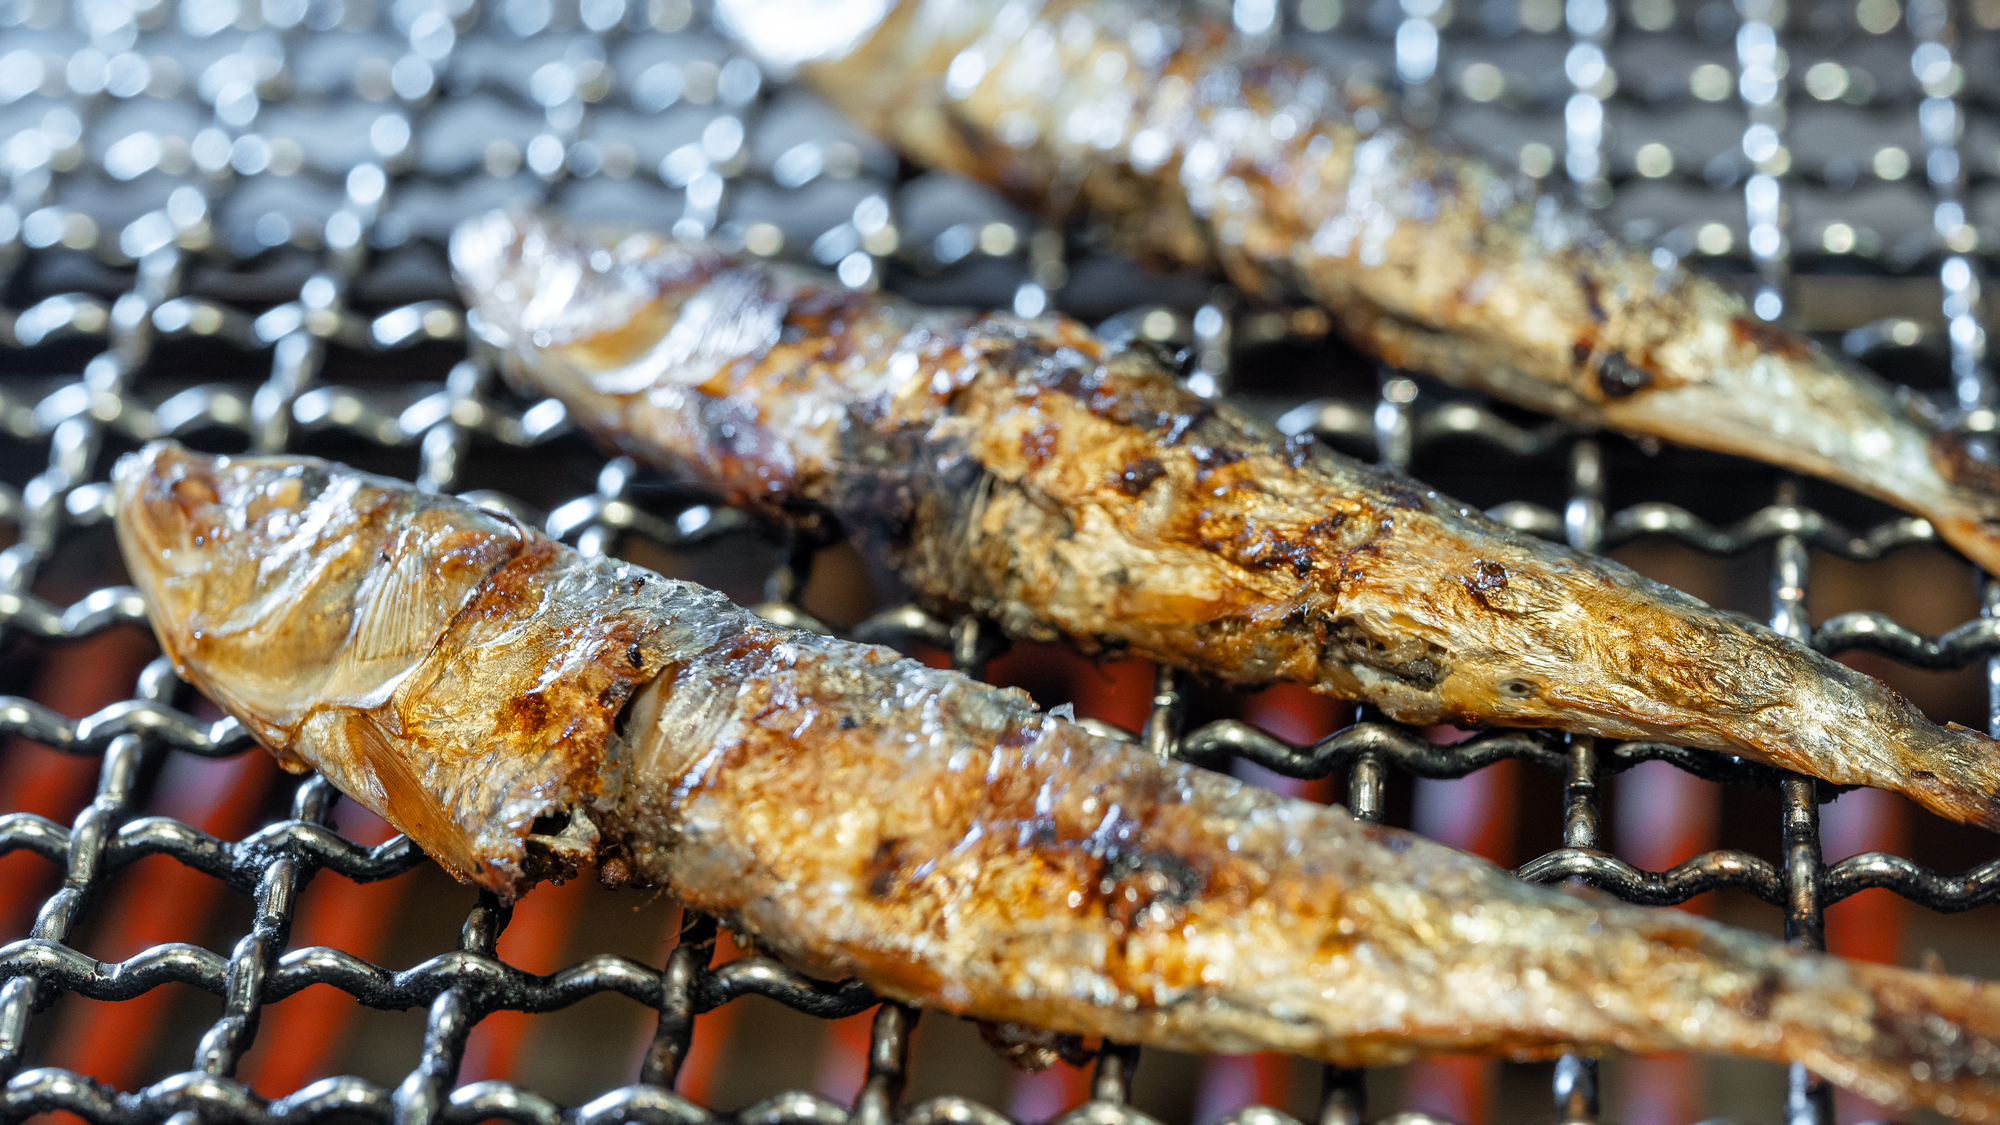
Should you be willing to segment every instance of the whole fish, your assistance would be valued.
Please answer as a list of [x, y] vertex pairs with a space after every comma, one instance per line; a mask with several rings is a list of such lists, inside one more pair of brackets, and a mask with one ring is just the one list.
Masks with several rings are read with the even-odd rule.
[[1075, 322], [924, 309], [755, 259], [736, 259], [645, 233], [570, 230], [530, 216], [499, 213], [460, 226], [451, 251], [479, 333], [504, 346], [520, 373], [564, 400], [580, 423], [646, 460], [689, 472], [731, 499], [783, 515], [801, 503], [822, 505], [891, 559], [907, 586], [931, 607], [985, 613], [1015, 638], [1066, 642], [1087, 653], [1128, 651], [1241, 686], [1287, 680], [1373, 704], [1403, 723], [1548, 727], [1620, 739], [1658, 738], [1740, 755], [1829, 780], [1898, 790], [1951, 818], [2000, 828], [2000, 754], [1994, 740], [1958, 725], [1938, 726], [1877, 680], [1613, 563], [1513, 532], [1399, 474], [1364, 465], [1188, 393], [1155, 350], [1108, 347]]
[[1316, 63], [1255, 55], [1213, 24], [1176, 25], [1177, 6], [1101, 0], [817, 4], [784, 20], [757, 17], [768, 0], [725, 0], [719, 10], [755, 48], [793, 63], [826, 99], [918, 161], [983, 180], [1044, 214], [1086, 207], [1104, 222], [1114, 243], [1149, 261], [1220, 269], [1251, 294], [1308, 296], [1327, 310], [1347, 337], [1393, 363], [1569, 420], [1772, 463], [1839, 483], [1926, 517], [1944, 539], [1988, 571], [2000, 570], [2000, 475], [1877, 377], [1755, 317], [1738, 294], [1604, 233], [1576, 206], [1516, 188], [1514, 179], [1401, 122], [1381, 94], [1352, 90]]
[[538, 877], [596, 863], [615, 880], [662, 886], [810, 972], [859, 978], [883, 995], [964, 1015], [1191, 1051], [1285, 1051], [1354, 1066], [1473, 1051], [1530, 1058], [1576, 1049], [1698, 1050], [1801, 1063], [1882, 1103], [1925, 1103], [1969, 1120], [2000, 1121], [2000, 990], [1984, 982], [1841, 961], [1685, 915], [1537, 888], [1439, 844], [1149, 755], [1036, 711], [1030, 699], [869, 647], [775, 626], [698, 587], [569, 549], [490, 511], [319, 461], [295, 458], [208, 458], [159, 442], [118, 464], [118, 538], [163, 646], [183, 674], [240, 720], [291, 769], [316, 768], [463, 878], [512, 899]]

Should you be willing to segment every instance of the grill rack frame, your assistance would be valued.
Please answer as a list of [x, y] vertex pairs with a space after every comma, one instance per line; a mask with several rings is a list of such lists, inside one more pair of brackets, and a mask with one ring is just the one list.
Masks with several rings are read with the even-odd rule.
[[[314, 777], [296, 789], [290, 817], [231, 842], [162, 817], [134, 817], [135, 783], [149, 754], [242, 754], [252, 741], [231, 719], [206, 724], [176, 705], [184, 691], [163, 659], [147, 667], [132, 698], [73, 722], [28, 699], [0, 698], [0, 731], [104, 760], [96, 796], [69, 827], [23, 813], [0, 814], [0, 854], [28, 850], [64, 867], [64, 884], [41, 906], [30, 938], [0, 949], [0, 1116], [66, 1109], [94, 1122], [288, 1121], [351, 1114], [389, 1122], [666, 1122], [1002, 1124], [1004, 1115], [959, 1097], [898, 1108], [914, 1011], [884, 1003], [876, 1016], [863, 1091], [850, 1108], [811, 1094], [783, 1093], [731, 1116], [700, 1108], [671, 1092], [697, 1016], [740, 995], [764, 995], [810, 1015], [851, 1016], [876, 1002], [863, 988], [817, 982], [757, 956], [709, 967], [699, 926], [660, 969], [603, 956], [536, 978], [494, 959], [507, 911], [485, 898], [466, 917], [458, 950], [395, 974], [324, 946], [285, 952], [296, 894], [321, 869], [363, 880], [395, 877], [423, 861], [405, 838], [363, 848], [330, 829], [331, 786]], [[424, 486], [450, 490], [475, 442], [530, 450], [564, 433], [562, 412], [545, 401], [516, 411], [496, 396], [491, 362], [477, 352], [450, 370], [442, 388], [411, 403], [317, 382], [329, 342], [375, 351], [466, 338], [461, 314], [445, 301], [421, 301], [366, 318], [345, 307], [344, 290], [368, 265], [367, 233], [408, 164], [408, 138], [347, 174], [340, 214], [353, 218], [351, 239], [328, 250], [297, 298], [254, 318], [224, 303], [179, 294], [189, 264], [216, 251], [209, 199], [140, 233], [132, 288], [113, 302], [62, 294], [0, 317], [0, 343], [29, 346], [67, 332], [105, 340], [76, 382], [32, 398], [0, 385], [0, 433], [50, 445], [48, 468], [19, 490], [0, 485], [0, 518], [19, 528], [19, 542], [0, 553], [0, 627], [44, 640], [74, 640], [145, 615], [133, 591], [107, 588], [59, 608], [29, 592], [62, 535], [110, 515], [99, 449], [107, 432], [138, 440], [204, 428], [238, 431], [254, 449], [283, 449], [298, 431], [332, 427], [379, 445], [418, 448]], [[1165, 675], [1140, 741], [1194, 762], [1232, 753], [1296, 778], [1349, 771], [1348, 807], [1361, 817], [1380, 817], [1388, 770], [1429, 778], [1460, 777], [1501, 760], [1526, 760], [1562, 779], [1565, 845], [1519, 868], [1532, 881], [1581, 880], [1635, 902], [1666, 905], [1730, 886], [1786, 908], [1788, 934], [1816, 942], [1825, 906], [1875, 886], [1937, 911], [1965, 910], [2000, 899], [2000, 858], [1955, 877], [1877, 853], [1821, 864], [1815, 811], [1823, 787], [1755, 765], [1656, 743], [1612, 743], [1495, 731], [1446, 749], [1371, 716], [1303, 748], [1233, 720], [1180, 731], [1176, 679]], [[1717, 556], [1773, 545], [1773, 624], [1829, 652], [1861, 648], [1922, 669], [1985, 663], [2000, 701], [2000, 625], [1987, 613], [1937, 638], [1911, 631], [1881, 613], [1850, 614], [1804, 631], [1807, 548], [1863, 560], [1933, 537], [1923, 521], [1899, 517], [1857, 534], [1800, 505], [1787, 484], [1764, 509], [1726, 529], [1664, 504], [1604, 511], [1602, 453], [1593, 437], [1554, 425], [1527, 431], [1471, 402], [1416, 406], [1408, 382], [1387, 373], [1372, 412], [1315, 401], [1288, 415], [1293, 427], [1371, 439], [1392, 465], [1431, 442], [1476, 439], [1518, 454], [1569, 444], [1571, 489], [1563, 512], [1514, 503], [1495, 513], [1512, 525], [1592, 549], [1657, 535]], [[506, 1081], [452, 1087], [472, 1024], [492, 1010], [548, 1011], [611, 990], [658, 1010], [660, 1025], [637, 1082], [573, 1109]], [[229, 1076], [255, 1036], [261, 1007], [311, 983], [329, 983], [374, 1006], [429, 1008], [423, 1056], [394, 1091], [354, 1078], [329, 1079], [268, 1103]], [[1718, 782], [1776, 787], [1784, 797], [1781, 860], [1715, 850], [1664, 872], [1643, 872], [1599, 848], [1600, 778], [1655, 759]], [[135, 1092], [113, 1091], [67, 1071], [23, 1068], [29, 1019], [58, 992], [122, 1000], [172, 980], [222, 995], [226, 1010], [203, 1038], [192, 1069]], [[98, 963], [63, 943], [111, 873], [147, 854], [164, 854], [254, 897], [254, 924], [227, 956], [193, 947], [155, 947], [117, 964]], [[598, 553], [633, 533], [671, 549], [740, 525], [725, 511], [686, 533], [626, 499], [632, 465], [613, 460], [594, 492], [541, 517], [502, 497], [482, 496]], [[155, 403], [128, 388], [160, 336], [188, 332], [272, 355], [271, 376], [256, 388], [198, 386]], [[1977, 329], [1979, 261], [1955, 252], [1940, 264], [1961, 429], [1978, 435], [1996, 429], [1981, 337]], [[11, 275], [24, 262], [34, 217], [67, 233], [76, 214], [51, 204], [55, 175], [16, 163], [7, 169], [12, 226], [0, 242], [0, 266]], [[853, 630], [863, 640], [930, 642], [976, 673], [984, 654], [977, 622], [945, 622], [900, 606]], [[1137, 1051], [1110, 1045], [1100, 1054], [1089, 1101], [1062, 1116], [1071, 1125], [1142, 1125], [1150, 1119], [1126, 1104]], [[1397, 55], [1395, 69], [1413, 105], [1444, 101], [1434, 6], [1404, 0], [1398, 27], [1431, 24], [1432, 57]], [[1595, 1064], [1571, 1058], [1556, 1068], [1555, 1106], [1572, 1121], [1595, 1115]], [[1570, 172], [1585, 192], [1609, 192], [1598, 131], [1569, 129]], [[1320, 1123], [1360, 1121], [1360, 1075], [1329, 1069]], [[1951, 12], [1936, 0], [1910, 5], [1919, 47], [1953, 49]], [[548, 135], [573, 151], [587, 131], [581, 98], [548, 105]], [[1787, 1122], [1829, 1121], [1825, 1089], [1795, 1071]], [[697, 175], [687, 182], [689, 233], [709, 233], [722, 201]], [[1752, 254], [1763, 292], [1785, 292], [1786, 254]], [[1959, 203], [1967, 190], [1965, 168], [1929, 179], [1942, 209]], [[1566, 23], [1575, 47], [1604, 47], [1611, 30], [1572, 15]], [[1205, 343], [1201, 368], [1221, 383], [1227, 329]], [[1059, 281], [1044, 240], [1023, 288]], [[1229, 1125], [1292, 1125], [1289, 1115], [1251, 1106]], [[1955, 133], [1925, 124], [1930, 152], [1954, 151]], [[1752, 220], [1777, 223], [1775, 201], [1746, 197]], [[1751, 125], [1783, 120], [1745, 92]], [[1740, 71], [1771, 63], [1738, 39]], [[246, 136], [216, 98], [216, 130]], [[398, 111], [420, 115], [432, 96], [400, 99]], [[859, 284], [879, 276], [881, 257], [869, 252]], [[803, 612], [780, 601], [761, 608], [778, 619]], [[1745, 26], [1773, 18], [1751, 0]], [[227, 172], [200, 190], [228, 192]]]

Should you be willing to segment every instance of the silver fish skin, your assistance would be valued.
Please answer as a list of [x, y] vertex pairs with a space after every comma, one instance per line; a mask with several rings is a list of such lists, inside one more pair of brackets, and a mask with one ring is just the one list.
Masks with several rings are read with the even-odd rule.
[[1858, 367], [1756, 317], [1738, 294], [1606, 234], [1577, 206], [1521, 188], [1517, 180], [1400, 121], [1382, 94], [1349, 89], [1336, 74], [1299, 58], [1261, 58], [1181, 6], [1116, 0], [986, 0], [952, 5], [905, 0], [864, 38], [852, 30], [827, 43], [858, 44], [839, 57], [808, 62], [801, 73], [830, 102], [919, 162], [986, 181], [1044, 216], [1088, 208], [1128, 252], [1159, 264], [1220, 269], [1248, 293], [1307, 297], [1323, 306], [1346, 336], [1392, 363], [1576, 422], [1759, 460], [1838, 483], [1925, 517], [1941, 537], [1988, 571], [2000, 568], [2000, 475], [1939, 426], [1931, 410]]
[[[1978, 981], [1840, 961], [1686, 915], [1528, 886], [1485, 863], [1420, 838], [1146, 754], [1036, 711], [1029, 699], [869, 647], [776, 627], [708, 591], [574, 551], [490, 512], [317, 460], [277, 457], [209, 458], [158, 442], [117, 466], [118, 538], [164, 647], [178, 666], [292, 768], [318, 768], [352, 797], [405, 830], [456, 874], [512, 898], [539, 877], [598, 861], [627, 880], [662, 885], [808, 971], [859, 978], [886, 996], [946, 1011], [1183, 1050], [1286, 1051], [1344, 1064], [1381, 1064], [1439, 1052], [1541, 1057], [1571, 1049], [1698, 1050], [1801, 1063], [1882, 1103], [1929, 1105], [1971, 1121], [2000, 1121], [2000, 990]], [[541, 817], [571, 825], [558, 835], [533, 831]]]
[[1954, 819], [2000, 827], [2000, 758], [1993, 739], [1956, 725], [1936, 725], [1879, 681], [1611, 562], [1515, 533], [1404, 476], [1363, 465], [1192, 395], [1150, 349], [1109, 347], [1076, 322], [915, 308], [889, 295], [852, 292], [819, 276], [627, 229], [585, 230], [504, 211], [462, 224], [451, 250], [476, 325], [523, 378], [563, 399], [579, 422], [612, 444], [781, 518], [802, 503], [833, 512], [933, 610], [984, 613], [1014, 638], [1064, 642], [1088, 654], [1129, 652], [1244, 687], [1286, 680], [1375, 705], [1403, 723], [1546, 727], [1616, 739], [1663, 739], [1747, 757], [1835, 782], [1895, 789]]

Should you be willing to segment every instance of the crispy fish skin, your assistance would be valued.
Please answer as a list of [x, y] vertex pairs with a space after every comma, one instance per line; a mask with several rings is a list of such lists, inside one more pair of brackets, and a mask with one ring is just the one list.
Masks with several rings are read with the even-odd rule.
[[1363, 465], [1187, 393], [1151, 350], [1110, 350], [1076, 323], [918, 310], [891, 297], [852, 292], [767, 263], [733, 260], [651, 235], [569, 230], [530, 216], [498, 214], [466, 223], [453, 238], [453, 256], [481, 333], [506, 345], [520, 373], [567, 401], [580, 422], [641, 457], [690, 472], [739, 503], [822, 503], [892, 558], [907, 586], [933, 607], [983, 612], [1017, 638], [1064, 641], [1088, 653], [1129, 651], [1239, 685], [1289, 680], [1376, 705], [1401, 722], [1546, 727], [1622, 739], [1655, 737], [1744, 756], [1833, 781], [1899, 790], [1950, 818], [2000, 827], [2000, 761], [1993, 739], [1959, 726], [1938, 727], [1880, 682], [1613, 563], [1515, 533], [1403, 476]]
[[[2000, 1120], [2000, 990], [1978, 981], [1845, 962], [1687, 916], [1528, 886], [1483, 862], [1417, 837], [1148, 755], [1036, 711], [1029, 699], [869, 647], [772, 626], [706, 590], [579, 554], [490, 513], [322, 462], [289, 458], [205, 458], [161, 442], [119, 464], [119, 538], [164, 645], [182, 669], [289, 765], [316, 767], [465, 877], [512, 897], [536, 876], [523, 857], [573, 846], [564, 866], [617, 855], [639, 880], [661, 884], [811, 972], [857, 976], [886, 996], [958, 1013], [1192, 1051], [1286, 1051], [1351, 1065], [1467, 1051], [1536, 1058], [1571, 1049], [1698, 1050], [1798, 1062], [1885, 1104], [1925, 1103], [1970, 1120]], [[576, 676], [575, 727], [552, 739], [513, 716], [545, 707], [551, 675]], [[593, 824], [594, 837], [531, 835], [523, 811]], [[385, 646], [373, 632], [389, 614], [412, 621], [403, 644]], [[602, 722], [602, 683], [631, 706], [616, 730]], [[419, 700], [452, 691], [450, 713], [408, 721]], [[395, 761], [417, 788], [381, 781]]]
[[864, 43], [841, 59], [807, 66], [803, 73], [830, 102], [919, 161], [986, 181], [1041, 212], [1079, 204], [1103, 218], [1119, 243], [1146, 259], [1222, 270], [1247, 292], [1306, 295], [1328, 310], [1346, 335], [1388, 361], [1570, 420], [1756, 459], [1833, 481], [1927, 517], [1943, 538], [1990, 572], [2000, 565], [2000, 476], [1869, 373], [1755, 317], [1739, 295], [1610, 237], [1555, 196], [1519, 194], [1509, 178], [1397, 121], [1380, 95], [1346, 93], [1335, 76], [1300, 60], [1249, 57], [1216, 26], [1172, 27], [1173, 8], [1115, 0], [942, 4], [905, 0]]

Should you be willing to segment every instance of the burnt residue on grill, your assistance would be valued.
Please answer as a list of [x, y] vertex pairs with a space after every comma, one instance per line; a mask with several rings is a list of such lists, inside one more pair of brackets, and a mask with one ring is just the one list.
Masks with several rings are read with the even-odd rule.
[[1612, 240], [1581, 207], [1536, 192], [1399, 118], [1386, 100], [1305, 59], [1260, 57], [1193, 8], [1118, 0], [1059, 0], [1031, 6], [984, 0], [944, 9], [911, 1], [896, 6], [866, 40], [841, 57], [809, 64], [802, 73], [828, 100], [920, 162], [986, 180], [1038, 215], [1088, 210], [1109, 242], [1146, 261], [1224, 271], [1242, 289], [1269, 297], [1298, 293], [1321, 304], [1345, 334], [1397, 367], [1423, 371], [1570, 420], [1756, 459], [1829, 479], [1928, 517], [1948, 541], [1989, 570], [2000, 569], [2000, 487], [1978, 476], [1954, 472], [1963, 443], [1904, 407], [1878, 378], [1753, 315], [1741, 296], [1641, 247]]
[[[526, 215], [498, 214], [466, 224], [454, 238], [453, 257], [485, 330], [527, 377], [565, 399], [580, 423], [633, 451], [782, 517], [788, 501], [824, 504], [892, 563], [917, 598], [941, 612], [980, 612], [1016, 638], [1065, 642], [1089, 654], [1133, 653], [1246, 687], [1287, 679], [1375, 705], [1400, 722], [1551, 727], [1614, 738], [1665, 738], [1800, 770], [1830, 781], [1897, 789], [1954, 818], [1996, 824], [2000, 758], [1985, 735], [1935, 725], [1879, 682], [1619, 566], [1507, 530], [1417, 482], [1297, 441], [1185, 390], [1151, 350], [1109, 348], [1075, 322], [919, 309], [887, 296], [851, 297], [837, 364], [815, 337], [782, 332], [793, 304], [819, 305], [825, 282], [797, 271], [621, 230], [586, 233]], [[770, 443], [749, 454], [691, 422], [721, 399], [753, 414]], [[606, 324], [653, 324], [650, 336], [621, 333], [616, 351], [597, 342]], [[752, 334], [719, 327], [740, 321], [772, 327]]]

